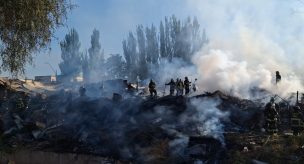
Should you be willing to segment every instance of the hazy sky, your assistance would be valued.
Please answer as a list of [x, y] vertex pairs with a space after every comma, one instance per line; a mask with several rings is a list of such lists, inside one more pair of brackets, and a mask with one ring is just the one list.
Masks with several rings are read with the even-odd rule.
[[211, 40], [210, 47], [214, 49], [228, 50], [235, 54], [238, 60], [243, 60], [253, 67], [261, 63], [272, 71], [282, 66], [290, 71], [302, 70], [302, 62], [304, 55], [303, 42], [304, 44], [304, 1], [300, 0], [211, 0], [86, 0], [71, 0], [78, 6], [69, 13], [66, 27], [62, 27], [58, 29], [55, 35], [58, 39], [53, 39], [50, 54], [43, 52], [35, 57], [35, 66], [28, 66], [26, 72], [27, 77], [32, 77], [35, 75], [43, 75], [54, 74], [47, 62], [49, 63], [59, 72], [58, 64], [61, 60], [59, 43], [68, 32], [70, 28], [74, 28], [78, 31], [81, 43], [81, 50], [84, 51], [90, 47], [90, 37], [94, 28], [98, 29], [101, 34], [101, 43], [106, 55], [116, 53], [122, 54], [122, 41], [128, 34], [130, 30], [134, 31], [137, 24], [150, 25], [154, 23], [158, 28], [160, 20], [163, 20], [165, 16], [170, 16], [174, 13], [178, 18], [183, 19], [189, 16], [197, 16], [199, 22], [203, 28], [206, 28], [207, 34]]
[[58, 64], [61, 60], [60, 53], [61, 53], [59, 43], [68, 32], [69, 28], [74, 28], [78, 31], [81, 43], [81, 50], [87, 50], [90, 46], [90, 37], [94, 28], [98, 29], [101, 34], [101, 43], [106, 55], [116, 53], [122, 54], [122, 41], [127, 35], [130, 30], [135, 30], [136, 25], [140, 24], [147, 25], [151, 25], [153, 22], [158, 28], [160, 20], [164, 19], [165, 16], [169, 16], [173, 14], [182, 19], [186, 18], [188, 16], [193, 16], [197, 15], [196, 11], [191, 7], [188, 1], [184, 0], [91, 0], [87, 1], [83, 0], [74, 0], [73, 2], [78, 5], [68, 16], [67, 25], [66, 27], [62, 27], [58, 29], [55, 35], [58, 39], [53, 39], [51, 47], [52, 48], [50, 54], [43, 52], [35, 57], [34, 66], [28, 66], [26, 72], [26, 77], [32, 77], [36, 75], [44, 75], [53, 74], [53, 71], [47, 63], [49, 63], [59, 72]]

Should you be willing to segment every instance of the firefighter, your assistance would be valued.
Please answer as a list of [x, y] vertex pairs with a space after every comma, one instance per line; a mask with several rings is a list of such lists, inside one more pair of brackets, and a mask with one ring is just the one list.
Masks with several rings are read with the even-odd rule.
[[276, 134], [278, 131], [278, 126], [279, 117], [278, 108], [279, 108], [277, 104], [274, 102], [274, 98], [271, 98], [270, 102], [266, 104], [265, 111], [264, 109], [264, 114], [266, 118], [265, 126], [266, 132], [270, 133], [271, 134]]
[[174, 94], [174, 92], [176, 84], [172, 78], [171, 81], [168, 83], [164, 85], [169, 85], [170, 87], [170, 95], [173, 96]]
[[278, 84], [281, 80], [281, 76], [279, 72], [280, 71], [276, 71], [276, 84]]
[[177, 96], [183, 95], [184, 85], [184, 84], [180, 78], [179, 81], [177, 83]]
[[298, 135], [304, 130], [304, 116], [299, 106], [294, 106], [293, 111], [291, 115], [291, 129], [293, 130], [293, 134], [297, 136]]
[[185, 93], [186, 95], [189, 94], [190, 90], [190, 87], [191, 83], [188, 79], [188, 77], [185, 77], [184, 83]]
[[153, 97], [153, 96], [156, 97], [157, 95], [156, 86], [155, 82], [151, 79], [149, 85], [150, 96]]

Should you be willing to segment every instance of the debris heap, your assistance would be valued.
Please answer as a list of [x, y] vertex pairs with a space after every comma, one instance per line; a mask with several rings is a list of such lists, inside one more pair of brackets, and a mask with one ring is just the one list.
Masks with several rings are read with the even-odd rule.
[[[231, 153], [238, 149], [241, 153], [246, 146], [245, 151], [259, 150], [266, 143], [253, 140], [263, 135], [256, 131], [262, 128], [263, 104], [230, 96], [219, 91], [190, 97], [176, 96], [167, 96], [156, 98], [148, 98], [136, 96], [125, 98], [118, 94], [114, 94], [113, 98], [99, 97], [93, 98], [85, 95], [79, 96], [72, 92], [60, 91], [41, 94], [30, 94], [25, 90], [18, 90], [10, 87], [4, 83], [0, 83], [2, 97], [1, 101], [0, 116], [1, 120], [0, 125], [1, 133], [0, 150], [8, 153], [21, 147], [25, 149], [61, 153], [71, 153], [95, 155], [128, 162], [161, 163], [174, 163], [193, 162], [198, 160], [211, 162], [231, 160]], [[245, 143], [236, 143], [241, 138]], [[247, 137], [246, 134], [257, 132]], [[20, 103], [20, 107], [15, 105]]]

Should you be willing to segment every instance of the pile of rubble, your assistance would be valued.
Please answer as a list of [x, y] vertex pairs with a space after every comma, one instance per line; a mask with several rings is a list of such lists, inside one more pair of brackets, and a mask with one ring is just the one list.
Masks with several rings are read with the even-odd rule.
[[[73, 92], [60, 91], [43, 94], [29, 94], [24, 91], [18, 91], [3, 85], [0, 92], [5, 93], [1, 100], [0, 116], [1, 138], [0, 150], [13, 150], [18, 147], [34, 150], [68, 153], [87, 154], [101, 156], [130, 162], [173, 163], [180, 163], [198, 160], [211, 161], [224, 160], [226, 152], [226, 142], [221, 136], [228, 132], [238, 134], [261, 128], [262, 104], [256, 103], [249, 100], [244, 100], [218, 92], [204, 94], [192, 97], [174, 96], [166, 96], [157, 98], [133, 97], [124, 98], [118, 94], [114, 94], [112, 99], [103, 97], [92, 98], [84, 95], [78, 96]], [[194, 119], [199, 113], [195, 101], [207, 102], [215, 105], [218, 113], [223, 116], [214, 122], [209, 120], [214, 118]], [[207, 126], [221, 126], [215, 130], [208, 131]], [[221, 112], [229, 112], [226, 118]], [[9, 90], [9, 94], [2, 90]], [[18, 103], [23, 104], [18, 107]]]

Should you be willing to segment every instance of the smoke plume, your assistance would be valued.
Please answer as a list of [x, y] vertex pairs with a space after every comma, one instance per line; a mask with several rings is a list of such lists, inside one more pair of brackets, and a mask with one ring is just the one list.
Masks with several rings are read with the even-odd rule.
[[[294, 11], [303, 9], [303, 5], [298, 1], [278, 1], [274, 0], [266, 1], [241, 1], [237, 0], [229, 1], [215, 1], [207, 0], [201, 1], [191, 0], [190, 5], [200, 11], [199, 18], [206, 23], [207, 28], [210, 38], [210, 43], [208, 47], [198, 53], [193, 57], [193, 61], [198, 68], [198, 74], [200, 77], [200, 83], [204, 88], [232, 90], [235, 94], [248, 97], [246, 93], [250, 87], [256, 86], [266, 89], [274, 93], [284, 96], [288, 93], [304, 89], [300, 81], [302, 77], [300, 56], [303, 54], [303, 47], [298, 43], [303, 43], [303, 35], [302, 31], [303, 23], [303, 15]], [[275, 71], [280, 71], [283, 80], [278, 86], [274, 86], [274, 77]]]
[[[232, 1], [192, 0], [187, 3], [192, 9], [198, 13], [197, 16], [203, 27], [207, 27], [206, 28], [210, 43], [193, 56], [192, 61], [195, 66], [189, 67], [176, 62], [163, 68], [161, 72], [165, 72], [165, 76], [180, 77], [189, 76], [193, 79], [198, 78], [200, 91], [208, 91], [221, 90], [233, 95], [250, 98], [249, 90], [255, 87], [265, 89], [270, 92], [284, 97], [292, 92], [303, 91], [301, 64], [301, 57], [304, 52], [302, 44], [303, 42], [303, 14], [296, 12], [304, 7], [302, 3], [298, 1], [282, 1], [270, 0], [266, 2], [261, 0], [249, 1], [232, 0]], [[282, 82], [275, 86], [275, 71], [279, 71], [282, 77]]]

